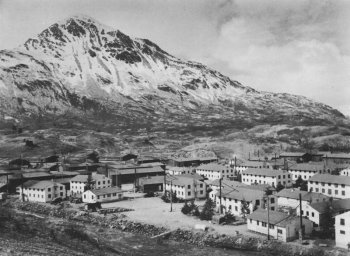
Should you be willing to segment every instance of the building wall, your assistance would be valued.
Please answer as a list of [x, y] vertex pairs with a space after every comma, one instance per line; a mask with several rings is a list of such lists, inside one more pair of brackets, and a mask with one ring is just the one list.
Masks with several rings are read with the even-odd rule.
[[249, 185], [256, 183], [259, 184], [268, 184], [272, 186], [276, 187], [278, 183], [280, 183], [284, 186], [286, 187], [290, 187], [292, 185], [291, 180], [291, 176], [290, 174], [286, 172], [285, 174], [277, 176], [278, 177], [272, 177], [261, 175], [257, 175], [245, 174], [243, 171], [242, 178], [242, 183]]
[[[345, 248], [347, 249], [350, 242], [350, 214], [346, 213], [345, 214], [341, 214], [336, 216], [335, 219], [335, 236], [336, 246], [339, 247]], [[344, 222], [342, 224], [341, 222], [341, 218]]]
[[338, 184], [310, 181], [308, 183], [308, 188], [310, 192], [312, 192], [321, 193], [330, 197], [338, 198], [339, 199], [343, 199], [350, 198], [350, 186], [348, 185], [340, 185]]
[[[39, 202], [49, 202], [53, 200], [54, 198], [59, 197], [65, 198], [66, 197], [66, 193], [65, 186], [63, 185], [57, 184], [56, 188], [54, 186], [43, 189], [31, 188], [24, 188], [24, 197], [26, 201]], [[22, 196], [21, 189], [19, 189], [20, 194], [20, 198], [22, 198]]]
[[236, 170], [235, 172], [234, 168], [229, 168], [225, 166], [222, 167], [222, 170], [210, 170], [200, 169], [200, 165], [199, 168], [196, 169], [196, 173], [203, 176], [204, 177], [208, 178], [210, 180], [214, 180], [222, 178], [228, 178], [236, 176]]
[[340, 170], [340, 175], [343, 176], [350, 176], [350, 169], [345, 169], [341, 171]]
[[[94, 181], [93, 185], [94, 189], [104, 188], [107, 187], [111, 187], [112, 180], [109, 178], [102, 175], [100, 175], [96, 176], [92, 175], [92, 178]], [[87, 183], [88, 182], [71, 181], [70, 184], [71, 191], [72, 195], [77, 194], [81, 194], [85, 191], [85, 187]]]
[[309, 180], [310, 178], [316, 174], [329, 173], [330, 173], [330, 170], [322, 170], [314, 171], [310, 171], [292, 170], [292, 169], [288, 171], [291, 175], [293, 181], [297, 180], [299, 176], [305, 181]]
[[[299, 223], [297, 219], [295, 219], [290, 221], [287, 226], [284, 227], [272, 225], [270, 227], [270, 235], [276, 239], [286, 242], [291, 241], [297, 238], [299, 234], [300, 226], [299, 228]], [[268, 232], [267, 223], [259, 221], [248, 219], [247, 224], [247, 228], [252, 231], [260, 233], [267, 235]], [[305, 234], [310, 234], [312, 231], [312, 225], [311, 221], [306, 220], [302, 220], [305, 228]]]
[[109, 193], [102, 195], [96, 195], [89, 190], [85, 192], [84, 192], [82, 196], [82, 201], [85, 203], [91, 203], [102, 202], [113, 201], [122, 200], [123, 198], [123, 194], [120, 190], [120, 192]]
[[176, 196], [185, 200], [189, 200], [197, 198], [205, 198], [206, 196], [206, 185], [205, 183], [197, 180], [195, 185], [189, 178], [189, 182], [183, 185], [172, 185], [169, 183], [167, 183], [165, 189], [170, 192], [171, 191], [176, 192]]

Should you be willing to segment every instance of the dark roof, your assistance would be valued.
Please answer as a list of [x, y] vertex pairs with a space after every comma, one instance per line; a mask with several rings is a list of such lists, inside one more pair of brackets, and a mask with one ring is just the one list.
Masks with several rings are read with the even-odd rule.
[[264, 176], [275, 177], [279, 175], [287, 174], [289, 173], [285, 170], [277, 170], [265, 168], [248, 168], [248, 169], [243, 171], [242, 174], [259, 175]]
[[329, 197], [320, 193], [309, 192], [307, 191], [302, 191], [298, 189], [287, 189], [287, 188], [280, 191], [276, 194], [276, 197], [281, 197], [299, 200], [299, 194], [301, 194], [302, 200], [302, 201], [315, 202], [316, 202], [318, 198], [318, 201], [323, 201], [323, 199], [329, 199]]
[[118, 187], [107, 187], [105, 188], [91, 190], [92, 193], [96, 195], [102, 195], [114, 193], [119, 193], [123, 191]]
[[31, 172], [23, 173], [23, 178], [32, 178], [47, 177], [51, 177], [52, 175], [50, 173], [46, 172], [42, 172], [38, 171], [40, 172]]
[[136, 169], [136, 173], [162, 173], [166, 172], [159, 166], [151, 166], [153, 167], [140, 168], [126, 169], [121, 169], [116, 172], [119, 174], [134, 174]]
[[302, 157], [306, 154], [308, 153], [302, 152], [284, 152], [280, 154], [280, 157]]
[[269, 220], [269, 223], [280, 227], [285, 227], [292, 221], [298, 221], [300, 217], [289, 215], [283, 212], [274, 211], [270, 211], [269, 214], [269, 219], [268, 216], [267, 210], [262, 209], [258, 209], [251, 214], [246, 217], [249, 219], [251, 219], [259, 221], [266, 222], [266, 224]]
[[315, 182], [319, 182], [330, 183], [335, 184], [346, 185], [350, 186], [350, 176], [342, 176], [327, 174], [315, 174], [317, 175], [313, 175], [309, 180], [310, 183], [310, 181]]
[[319, 212], [322, 213], [326, 211], [327, 207], [331, 207], [334, 212], [337, 212], [345, 210], [350, 210], [350, 199], [339, 199], [341, 200], [336, 200], [324, 202], [321, 202], [310, 204], [310, 206]]

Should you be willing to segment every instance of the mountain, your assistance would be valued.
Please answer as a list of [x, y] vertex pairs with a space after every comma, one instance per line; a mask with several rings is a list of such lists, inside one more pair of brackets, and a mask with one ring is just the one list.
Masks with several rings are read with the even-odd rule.
[[340, 112], [326, 105], [301, 96], [263, 92], [243, 85], [200, 63], [182, 60], [162, 50], [159, 46], [147, 39], [132, 38], [120, 31], [101, 24], [92, 18], [85, 16], [75, 16], [54, 24], [15, 49], [0, 51], [0, 110], [2, 115], [16, 116], [20, 118], [50, 115], [59, 116], [69, 113], [78, 117], [84, 115], [107, 118], [125, 126], [132, 124], [145, 124], [156, 125], [160, 123], [172, 128], [174, 124], [185, 126], [189, 124], [205, 126], [209, 129], [213, 126], [243, 123], [249, 124], [262, 123], [295, 123], [302, 124], [331, 123], [344, 117]]

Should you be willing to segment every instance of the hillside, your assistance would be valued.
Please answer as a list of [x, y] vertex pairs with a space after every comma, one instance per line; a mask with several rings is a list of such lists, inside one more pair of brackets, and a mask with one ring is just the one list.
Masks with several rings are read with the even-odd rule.
[[37, 123], [42, 119], [62, 120], [64, 122], [71, 117], [88, 126], [98, 123], [115, 123], [111, 129], [124, 129], [136, 126], [165, 129], [175, 128], [181, 132], [193, 131], [197, 129], [219, 130], [234, 126], [238, 128], [252, 127], [259, 123], [268, 124], [333, 124], [345, 117], [340, 112], [324, 104], [300, 96], [262, 92], [241, 84], [199, 63], [179, 59], [166, 52], [154, 43], [146, 39], [132, 38], [122, 32], [101, 24], [90, 17], [82, 16], [75, 16], [54, 24], [15, 49], [0, 51], [0, 107], [2, 115], [14, 116], [21, 120], [33, 121]]

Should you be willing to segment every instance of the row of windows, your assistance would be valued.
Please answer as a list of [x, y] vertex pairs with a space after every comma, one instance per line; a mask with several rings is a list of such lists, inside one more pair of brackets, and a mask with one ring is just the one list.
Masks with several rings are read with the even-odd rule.
[[[266, 178], [266, 175], [259, 175], [247, 174], [243, 173], [243, 175], [252, 176], [262, 178], [260, 177]], [[286, 175], [282, 175], [284, 180], [285, 178], [286, 180], [286, 176], [289, 178], [291, 178], [290, 174]], [[278, 175], [277, 178], [280, 179], [281, 179], [281, 175]], [[273, 177], [271, 178], [275, 178], [277, 177]]]
[[[200, 173], [198, 172], [204, 172], [204, 173], [208, 172], [215, 173], [221, 173], [219, 172], [225, 173], [225, 170], [220, 171], [208, 170], [197, 170], [196, 172]], [[226, 173], [230, 173], [229, 172], [233, 173], [235, 171], [232, 169], [230, 170], [226, 170]]]
[[[339, 186], [338, 184], [328, 183], [327, 182], [328, 186], [332, 186], [332, 185], [336, 188]], [[325, 186], [326, 183], [325, 182], [321, 182], [321, 186]], [[342, 188], [345, 188], [345, 185], [343, 184], [340, 185]], [[315, 183], [313, 181], [309, 181], [310, 185], [311, 184]], [[315, 184], [317, 185], [320, 183], [316, 181]]]
[[[60, 186], [60, 190], [63, 190], [63, 186]], [[48, 188], [48, 192], [51, 192], [51, 188]]]
[[[29, 197], [37, 198], [35, 197], [40, 198], [44, 198], [44, 195], [41, 195], [37, 194], [39, 195], [29, 193]], [[63, 197], [63, 192], [60, 192], [60, 196]], [[51, 198], [51, 194], [48, 194], [48, 198]]]
[[[327, 193], [330, 195], [332, 195], [332, 189], [328, 189]], [[325, 194], [326, 192], [326, 191], [323, 187], [321, 190], [321, 193]], [[337, 192], [339, 192], [338, 190], [334, 190], [334, 194], [336, 195], [340, 194]], [[344, 196], [346, 195], [345, 191], [341, 191], [341, 195]], [[317, 192], [319, 192], [319, 188], [315, 188], [315, 192], [319, 193]], [[310, 192], [313, 192], [313, 188], [310, 188]]]
[[[267, 227], [267, 223], [265, 222], [261, 222], [261, 226], [263, 227]], [[269, 229], [274, 229], [275, 226], [273, 224], [269, 224]], [[259, 227], [260, 221], [255, 221], [257, 222], [257, 227], [258, 225]], [[250, 223], [252, 223], [252, 219], [250, 219]]]

